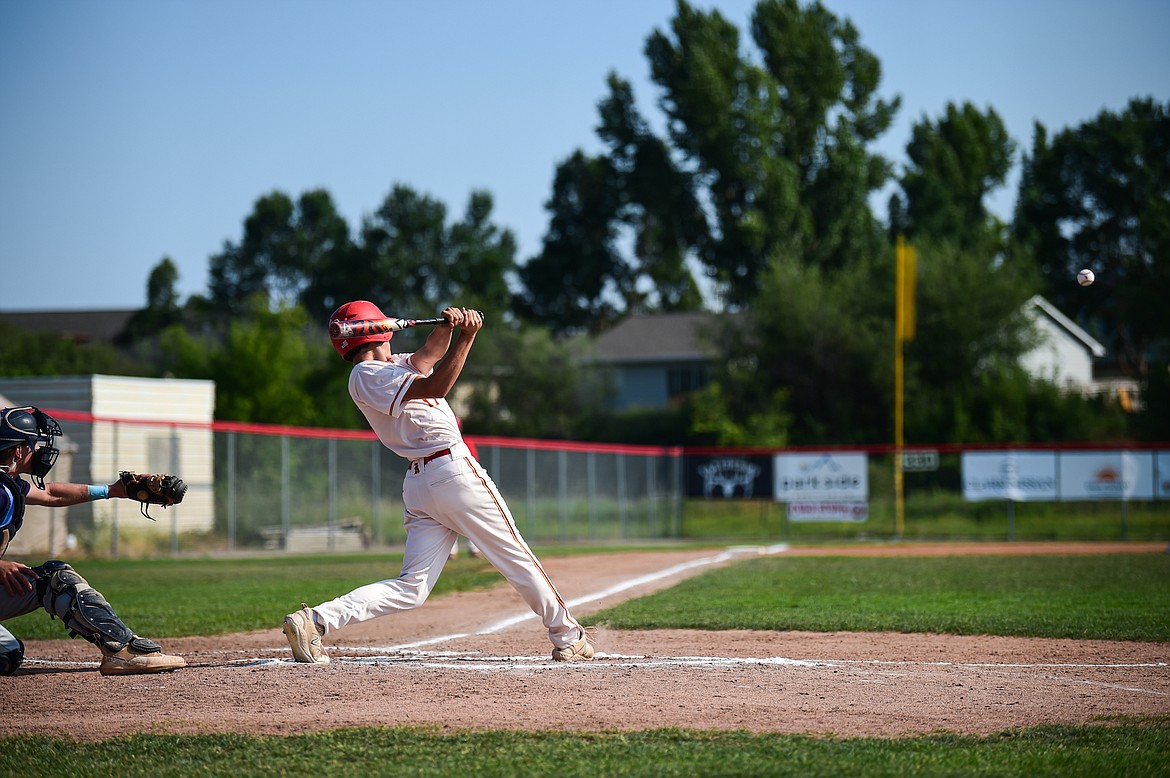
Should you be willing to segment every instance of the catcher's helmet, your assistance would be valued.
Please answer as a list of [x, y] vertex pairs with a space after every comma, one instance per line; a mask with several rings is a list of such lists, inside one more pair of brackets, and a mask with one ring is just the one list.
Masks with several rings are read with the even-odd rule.
[[55, 438], [62, 434], [60, 427], [52, 417], [32, 406], [0, 409], [0, 452], [6, 451], [15, 446], [28, 445], [35, 453], [30, 473], [40, 489], [44, 487], [44, 478], [54, 465], [59, 454], [59, 450], [53, 446]]
[[[331, 316], [329, 322], [357, 321], [361, 320], [386, 318], [385, 314], [373, 303], [362, 300], [347, 302], [337, 309]], [[386, 342], [391, 340], [393, 332], [380, 333], [331, 339], [332, 344], [339, 354], [348, 361], [347, 354], [356, 347], [371, 342]]]

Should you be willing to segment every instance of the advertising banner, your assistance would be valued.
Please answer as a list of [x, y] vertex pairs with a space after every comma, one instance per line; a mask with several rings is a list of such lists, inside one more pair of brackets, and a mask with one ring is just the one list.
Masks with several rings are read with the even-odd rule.
[[1154, 460], [1152, 452], [1113, 451], [1093, 452], [1063, 452], [1060, 456], [1060, 500], [1151, 500], [1154, 495]]
[[867, 454], [862, 453], [809, 452], [797, 454], [777, 454], [774, 458], [774, 499], [780, 502], [863, 502], [868, 500]]
[[964, 452], [961, 461], [964, 499], [971, 501], [994, 500], [1029, 501], [1053, 501], [1057, 499], [1057, 458], [1054, 452], [999, 451], [995, 452]]
[[716, 499], [748, 499], [753, 498], [770, 499], [772, 495], [772, 457], [768, 455], [733, 455], [704, 457], [688, 455], [686, 459], [686, 491], [688, 497], [700, 497]]

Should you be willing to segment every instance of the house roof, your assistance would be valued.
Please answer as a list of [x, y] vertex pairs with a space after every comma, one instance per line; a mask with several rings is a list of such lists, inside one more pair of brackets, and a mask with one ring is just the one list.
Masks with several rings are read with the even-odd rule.
[[596, 362], [609, 364], [630, 363], [697, 361], [707, 361], [718, 355], [717, 349], [703, 336], [717, 319], [713, 313], [699, 312], [695, 313], [677, 313], [629, 316], [594, 340], [594, 358]]
[[122, 332], [130, 318], [136, 313], [136, 309], [112, 310], [25, 311], [21, 312], [0, 312], [0, 321], [32, 332], [59, 335], [79, 343], [92, 342], [112, 342], [116, 336]]
[[1072, 320], [1062, 313], [1049, 302], [1038, 294], [1029, 299], [1027, 304], [1037, 309], [1066, 331], [1074, 338], [1084, 344], [1094, 357], [1104, 357], [1106, 353], [1106, 347], [1097, 341]]

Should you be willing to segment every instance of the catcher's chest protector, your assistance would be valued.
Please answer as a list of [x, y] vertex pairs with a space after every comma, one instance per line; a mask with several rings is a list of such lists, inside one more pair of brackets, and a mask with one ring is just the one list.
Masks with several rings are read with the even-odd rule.
[[0, 517], [0, 555], [6, 549], [8, 544], [22, 526], [26, 505], [23, 491], [19, 482], [6, 472], [0, 470], [0, 486], [6, 491], [9, 498], [8, 507]]

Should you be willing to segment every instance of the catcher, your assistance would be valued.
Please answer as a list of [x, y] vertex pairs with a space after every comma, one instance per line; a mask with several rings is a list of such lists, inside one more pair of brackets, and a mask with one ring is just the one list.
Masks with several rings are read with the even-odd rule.
[[[118, 481], [107, 486], [66, 483], [45, 483], [44, 479], [55, 463], [59, 452], [52, 444], [62, 430], [53, 418], [33, 406], [0, 409], [0, 622], [43, 608], [53, 617], [60, 619], [73, 636], [79, 636], [96, 645], [102, 656], [98, 671], [103, 675], [126, 675], [172, 671], [187, 666], [184, 658], [165, 654], [157, 643], [137, 635], [119, 619], [105, 598], [65, 561], [51, 560], [35, 567], [2, 559], [10, 541], [22, 526], [26, 504], [62, 507], [98, 499], [127, 498], [141, 501], [144, 514], [147, 504], [171, 505], [182, 501], [187, 486], [173, 476], [122, 474]], [[13, 675], [24, 658], [24, 644], [0, 625], [0, 675]], [[32, 483], [20, 477], [27, 473]]]

